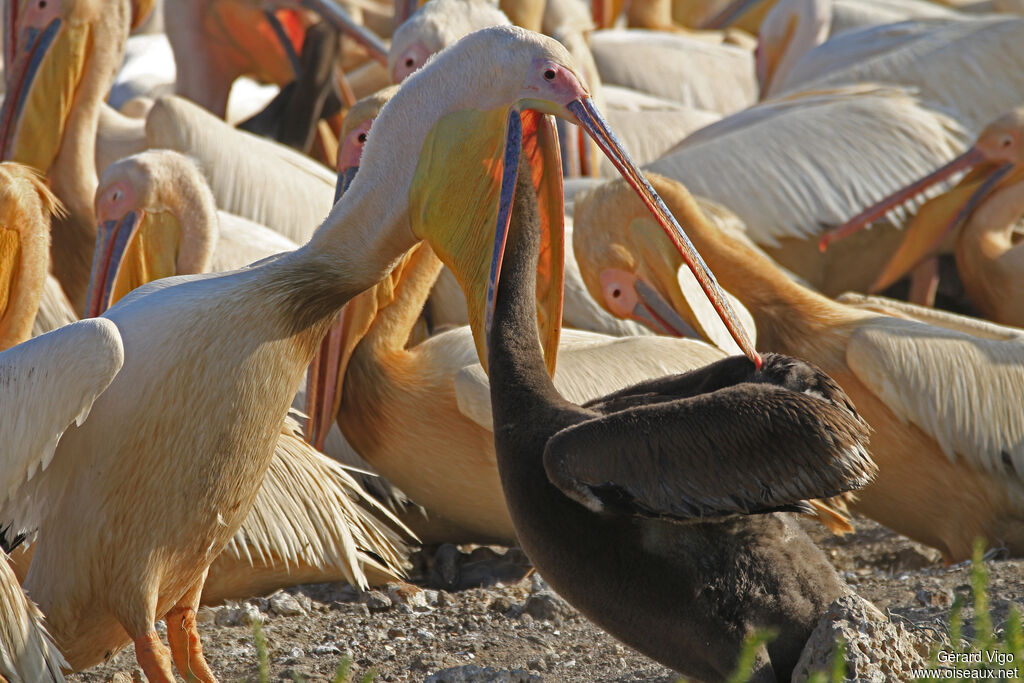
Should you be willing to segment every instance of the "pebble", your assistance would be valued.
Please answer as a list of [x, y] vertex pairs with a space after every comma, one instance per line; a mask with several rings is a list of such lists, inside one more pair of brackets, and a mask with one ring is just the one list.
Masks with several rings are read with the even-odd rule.
[[524, 616], [531, 616], [534, 620], [548, 621], [559, 623], [572, 611], [566, 602], [549, 590], [536, 592], [528, 598], [523, 607]]
[[322, 644], [315, 647], [312, 652], [316, 655], [341, 655], [342, 651], [333, 643], [329, 643], [325, 644]]
[[921, 589], [916, 592], [915, 597], [918, 602], [924, 606], [929, 607], [949, 607], [952, 602], [952, 597], [950, 593], [940, 590], [935, 590]]
[[196, 618], [198, 624], [214, 624], [217, 612], [216, 610], [206, 606], [202, 606], [198, 609]]
[[268, 601], [269, 611], [278, 616], [298, 616], [306, 613], [306, 611], [295, 597], [289, 593], [279, 592], [271, 596]]
[[372, 590], [364, 594], [363, 599], [363, 603], [371, 613], [383, 612], [392, 608], [393, 602], [389, 596], [377, 590]]
[[255, 623], [264, 621], [264, 617], [256, 605], [248, 602], [241, 605], [229, 603], [216, 609], [216, 613], [214, 619], [214, 623], [218, 626], [250, 626]]

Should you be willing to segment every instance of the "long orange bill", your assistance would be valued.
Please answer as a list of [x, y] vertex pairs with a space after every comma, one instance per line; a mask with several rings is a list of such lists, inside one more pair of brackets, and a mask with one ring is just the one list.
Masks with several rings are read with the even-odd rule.
[[101, 224], [98, 229], [87, 301], [87, 317], [97, 317], [109, 308], [113, 290], [127, 246], [142, 222], [143, 212], [139, 211], [128, 212], [120, 221], [107, 221]]
[[388, 62], [388, 50], [382, 40], [371, 31], [357, 22], [342, 8], [331, 0], [301, 0], [304, 6], [316, 12], [337, 30], [342, 32], [364, 47], [373, 59], [386, 67]]
[[745, 355], [760, 369], [763, 362], [746, 332], [733, 310], [716, 279], [666, 205], [629, 156], [588, 96], [568, 103], [567, 108], [577, 119], [578, 124], [590, 135], [628, 183], [633, 187], [654, 217], [673, 242], [731, 335]]
[[982, 151], [972, 148], [932, 173], [907, 186], [869, 207], [842, 225], [827, 232], [819, 241], [819, 250], [824, 251], [832, 243], [855, 233], [921, 193], [930, 187], [948, 178], [958, 172], [967, 169], [984, 161]]
[[[922, 206], [914, 222], [907, 226], [903, 240], [869, 291], [876, 292], [883, 290], [897, 281], [922, 261], [935, 253], [950, 232], [963, 224], [985, 199], [1014, 168], [1014, 164], [1010, 163], [997, 168], [980, 183], [972, 171], [954, 190]], [[971, 191], [971, 186], [975, 186], [967, 200], [946, 220], [934, 220], [934, 213], [928, 209], [941, 200], [956, 200], [957, 191]]]

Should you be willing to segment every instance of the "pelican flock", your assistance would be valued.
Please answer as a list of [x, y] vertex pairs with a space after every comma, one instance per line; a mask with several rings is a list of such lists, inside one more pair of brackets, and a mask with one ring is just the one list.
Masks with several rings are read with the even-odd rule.
[[[812, 632], [834, 602], [855, 592], [799, 523], [801, 514], [842, 535], [860, 513], [961, 563], [977, 542], [1024, 557], [1024, 51], [1024, 20], [999, 3], [959, 7], [922, 0], [742, 0], [738, 2], [429, 0], [4, 0], [0, 194], [0, 683], [62, 681], [129, 646], [150, 683], [218, 680], [204, 650], [199, 605], [253, 597], [298, 584], [345, 581], [360, 590], [408, 578], [412, 550], [444, 543], [518, 545], [550, 587], [611, 636], [686, 677], [723, 682], [742, 664], [755, 681], [789, 681]], [[300, 150], [237, 128], [245, 118]]]

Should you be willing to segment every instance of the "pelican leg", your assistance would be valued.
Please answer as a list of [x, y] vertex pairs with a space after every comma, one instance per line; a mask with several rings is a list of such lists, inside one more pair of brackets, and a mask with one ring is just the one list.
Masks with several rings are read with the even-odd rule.
[[189, 589], [179, 602], [164, 616], [167, 629], [168, 641], [175, 665], [179, 673], [186, 682], [218, 683], [204, 657], [196, 619], [196, 611], [206, 576], [205, 572], [202, 579]]
[[134, 640], [137, 662], [142, 669], [149, 683], [175, 683], [175, 678], [171, 666], [171, 659], [168, 648], [164, 646], [155, 630], [153, 630]]

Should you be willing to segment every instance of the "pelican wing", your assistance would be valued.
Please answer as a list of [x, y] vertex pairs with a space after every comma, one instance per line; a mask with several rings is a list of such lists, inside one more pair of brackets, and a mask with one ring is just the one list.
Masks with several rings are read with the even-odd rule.
[[12, 683], [61, 682], [65, 680], [60, 670], [67, 665], [43, 626], [43, 616], [36, 606], [24, 595], [16, 577], [7, 563], [5, 554], [0, 550], [0, 678]]
[[[725, 356], [719, 349], [696, 340], [651, 336], [619, 338], [567, 329], [563, 331], [554, 385], [568, 401], [583, 403], [646, 380], [687, 371], [704, 366]], [[465, 367], [455, 374], [455, 386], [457, 403], [462, 413], [484, 428], [492, 430], [492, 418], [488, 378], [482, 368], [478, 364]]]
[[826, 227], [840, 224], [877, 201], [944, 164], [963, 150], [969, 141], [967, 133], [951, 117], [922, 107], [903, 90], [870, 86], [861, 86], [807, 93], [784, 99], [765, 102], [695, 132], [658, 160], [643, 167], [682, 182], [695, 195], [707, 197], [729, 208], [746, 224], [749, 237], [759, 244], [777, 247], [779, 239], [815, 237]]
[[626, 87], [672, 100], [688, 106], [724, 114], [737, 111], [755, 102], [758, 93], [752, 51], [731, 45], [709, 42], [685, 36], [656, 31], [614, 29], [595, 31], [590, 36], [590, 47], [603, 83]]
[[194, 157], [209, 182], [219, 208], [264, 225], [299, 243], [304, 243], [327, 215], [333, 205], [335, 174], [325, 167], [291, 149], [232, 127], [198, 106], [177, 96], [158, 99], [146, 120], [146, 131], [150, 146], [175, 150]]
[[[684, 520], [785, 510], [811, 512], [805, 500], [833, 496], [868, 484], [876, 469], [863, 447], [868, 427], [853, 413], [837, 385], [817, 370], [804, 391], [795, 391], [773, 383], [748, 381], [751, 365], [744, 357], [731, 357], [690, 373], [648, 382], [604, 398], [589, 407], [612, 412], [559, 431], [547, 443], [543, 459], [549, 479], [570, 497], [593, 510]], [[800, 374], [811, 368], [781, 356], [770, 362], [790, 363]]]
[[318, 567], [328, 570], [340, 570], [351, 584], [365, 588], [367, 584], [365, 570], [369, 568], [397, 577], [401, 575], [406, 550], [398, 534], [385, 524], [382, 519], [413, 537], [412, 533], [386, 509], [362, 489], [345, 467], [316, 450], [305, 442], [296, 420], [290, 415], [283, 424], [273, 458], [251, 511], [224, 551], [251, 563], [256, 559], [267, 565]]
[[1014, 340], [1024, 341], [1024, 329], [1001, 325], [983, 319], [962, 315], [939, 309], [921, 306], [899, 300], [850, 292], [837, 297], [838, 302], [864, 310], [868, 310], [899, 318], [905, 318], [963, 333], [976, 337], [1003, 341]]
[[962, 458], [979, 468], [1001, 476], [1024, 474], [1024, 350], [1024, 340], [1001, 341], [976, 337], [961, 332], [907, 320], [880, 316], [872, 324], [863, 325], [851, 336], [846, 355], [847, 363], [859, 380], [873, 392], [903, 421], [912, 423], [934, 438], [949, 459]]
[[[1024, 56], [1024, 17], [991, 15], [983, 17], [962, 17], [954, 20], [924, 19], [868, 28], [837, 36], [807, 53], [793, 68], [772, 94], [833, 87], [844, 84], [878, 81], [915, 88], [922, 102], [946, 109], [975, 134], [994, 119], [1019, 105], [1024, 96], [1024, 72], [1019, 68]], [[999, 88], [992, 88], [988, 81], [994, 73], [999, 75]]]
[[9, 524], [7, 505], [16, 497], [22, 497], [21, 487], [50, 463], [60, 437], [71, 424], [84, 422], [94, 401], [109, 385], [122, 366], [124, 356], [121, 338], [116, 326], [107, 319], [89, 319], [73, 323], [15, 346], [0, 354], [0, 432], [5, 444], [0, 454], [0, 519]]

